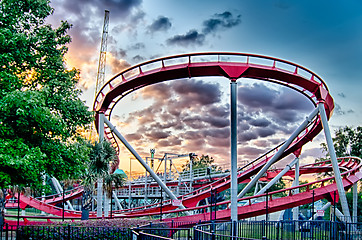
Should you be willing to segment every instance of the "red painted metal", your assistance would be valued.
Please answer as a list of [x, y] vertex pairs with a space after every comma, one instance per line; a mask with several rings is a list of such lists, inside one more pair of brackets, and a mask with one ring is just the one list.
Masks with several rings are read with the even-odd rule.
[[[110, 119], [113, 108], [124, 96], [133, 91], [149, 85], [169, 80], [186, 78], [191, 77], [214, 76], [223, 76], [232, 80], [239, 78], [253, 78], [273, 82], [293, 88], [307, 96], [315, 105], [320, 101], [324, 102], [328, 118], [334, 109], [333, 99], [329, 94], [327, 86], [319, 76], [307, 69], [294, 63], [276, 58], [253, 54], [239, 53], [218, 52], [216, 53], [198, 53], [179, 55], [152, 60], [132, 67], [118, 74], [105, 84], [96, 97], [93, 108], [96, 113], [96, 122], [95, 126], [97, 126], [98, 112], [104, 112], [109, 111], [109, 119]], [[321, 122], [316, 118], [314, 121], [315, 125], [301, 140], [296, 142], [289, 148], [295, 151], [302, 147], [305, 143], [313, 139], [321, 130]], [[283, 68], [283, 64], [296, 69], [300, 69], [309, 74], [309, 78], [298, 74], [298, 71], [290, 71]], [[236, 62], [221, 61], [222, 57], [243, 57], [247, 60]], [[251, 63], [253, 59], [270, 61], [270, 65], [264, 65]], [[199, 62], [193, 58], [203, 59], [210, 58], [209, 62]], [[144, 69], [159, 64], [147, 71], [139, 71], [139, 69]], [[180, 63], [167, 65], [167, 61], [171, 61]]]
[[[216, 52], [218, 53], [198, 53], [173, 56], [152, 60], [132, 67], [118, 74], [106, 83], [96, 97], [93, 108], [96, 113], [96, 121], [99, 112], [107, 113], [109, 120], [115, 105], [125, 96], [129, 93], [149, 85], [165, 81], [192, 77], [215, 76], [222, 76], [234, 81], [240, 78], [249, 78], [272, 82], [289, 87], [303, 94], [316, 106], [319, 102], [323, 102], [328, 118], [332, 115], [334, 104], [333, 100], [324, 81], [317, 75], [304, 67], [284, 60], [260, 55], [240, 53]], [[304, 187], [308, 188], [314, 184], [318, 183], [322, 186], [315, 190], [314, 199], [330, 198], [332, 192], [337, 190], [336, 185], [328, 182], [332, 179], [324, 179], [313, 183], [269, 193], [270, 197], [281, 192], [289, 193], [283, 198], [272, 198], [268, 201], [269, 207], [269, 213], [312, 202], [312, 195], [309, 190], [298, 194], [291, 194], [292, 189]], [[202, 209], [210, 206], [195, 206], [199, 201], [210, 196], [210, 188], [214, 189], [218, 192], [224, 191], [230, 187], [230, 176], [220, 179], [180, 198], [188, 210]], [[316, 116], [311, 122], [304, 132], [292, 143], [280, 158], [281, 159], [290, 154], [299, 152], [302, 146], [313, 139], [323, 128], [320, 119]], [[349, 189], [353, 184], [362, 178], [360, 159], [351, 158], [340, 163], [344, 175], [343, 182], [345, 189]], [[260, 170], [273, 154], [268, 152], [245, 167], [238, 175], [238, 183], [246, 181]], [[114, 217], [133, 217], [159, 214], [160, 208], [156, 204], [122, 211], [114, 211]], [[240, 219], [265, 214], [265, 201], [254, 204], [238, 207], [238, 215]], [[56, 215], [60, 214], [59, 209], [51, 205], [45, 204], [37, 200], [22, 196], [26, 204]], [[323, 172], [332, 170], [330, 164], [325, 163], [311, 164], [301, 168], [301, 173]], [[206, 213], [170, 219], [190, 221], [195, 220], [208, 220], [210, 214]], [[164, 201], [162, 209], [163, 213], [178, 213], [186, 210], [175, 209], [169, 201]], [[230, 219], [230, 209], [218, 211], [216, 219]], [[80, 217], [79, 212], [67, 211], [66, 216], [73, 217]], [[249, 201], [260, 196], [241, 198], [241, 201]], [[113, 133], [105, 135], [110, 139], [114, 138]], [[222, 60], [236, 57], [240, 60]], [[261, 64], [259, 60], [270, 63]], [[276, 173], [270, 174], [270, 178]], [[225, 202], [217, 205], [229, 203]], [[273, 151], [277, 151], [276, 147]]]
[[[333, 194], [337, 189], [336, 184], [332, 183], [333, 177], [302, 185], [268, 193], [270, 198], [268, 202], [268, 212], [270, 213], [305, 204], [311, 203], [313, 198], [312, 195], [311, 186], [318, 185], [319, 187], [315, 189], [314, 200], [325, 199], [332, 201]], [[339, 164], [345, 166], [340, 168], [345, 172], [342, 172], [344, 188], [347, 190], [351, 188], [353, 184], [362, 179], [361, 166], [362, 166], [361, 159], [352, 157], [344, 158]], [[152, 205], [121, 211], [114, 211], [113, 218], [130, 218], [139, 217], [147, 215], [151, 216], [160, 214], [160, 210], [159, 205]], [[44, 203], [35, 198], [25, 196], [21, 195], [21, 203], [27, 205], [57, 216], [62, 216], [62, 209], [49, 204]], [[265, 201], [238, 207], [238, 213], [239, 219], [247, 218], [265, 214]], [[195, 191], [195, 195], [188, 198], [184, 195], [180, 200], [190, 200], [199, 201], [200, 194], [203, 196], [208, 193], [205, 197], [210, 197], [210, 188], [214, 189], [220, 193], [225, 186], [222, 184], [229, 181], [225, 178], [218, 180], [216, 185], [210, 184], [199, 190]], [[309, 164], [301, 167], [301, 173], [329, 172], [333, 171], [329, 160], [324, 162]], [[209, 220], [210, 213], [201, 213], [188, 216], [164, 219], [168, 221], [188, 221]], [[185, 210], [175, 209], [169, 201], [164, 201], [162, 210], [164, 214], [173, 213], [180, 213]], [[74, 211], [66, 210], [64, 215], [68, 219], [79, 219], [81, 215], [79, 211]], [[221, 210], [217, 212], [216, 219], [223, 220], [230, 218], [230, 210]], [[30, 218], [40, 218], [38, 217], [23, 216], [24, 220], [23, 224], [38, 224], [39, 222], [33, 221], [29, 221]], [[238, 201], [250, 201], [257, 198], [265, 196], [265, 194], [255, 196], [245, 197]], [[187, 210], [207, 209], [209, 205], [195, 207], [197, 206], [188, 207]], [[309, 190], [302, 192], [296, 194], [292, 194], [292, 190], [297, 188], [302, 189], [305, 188]], [[285, 197], [277, 198], [271, 196], [285, 192]], [[218, 203], [216, 205], [228, 205], [229, 201]], [[92, 212], [89, 218], [95, 218], [96, 214]], [[45, 217], [50, 221], [51, 217]]]
[[[63, 197], [62, 192], [61, 194], [57, 194], [43, 197], [46, 199], [44, 201], [40, 198], [36, 198], [41, 202], [46, 203], [46, 204], [55, 205], [62, 202], [63, 201]], [[82, 196], [82, 195], [84, 191], [82, 187], [79, 187], [65, 192], [64, 199], [66, 201], [74, 199], [79, 197]], [[7, 208], [17, 208], [17, 203], [11, 202], [7, 202], [5, 206]], [[28, 205], [26, 205], [21, 208], [24, 209]], [[17, 198], [17, 195], [14, 195], [15, 198]], [[22, 201], [21, 202], [21, 204], [24, 204]], [[21, 198], [19, 199], [22, 200]]]

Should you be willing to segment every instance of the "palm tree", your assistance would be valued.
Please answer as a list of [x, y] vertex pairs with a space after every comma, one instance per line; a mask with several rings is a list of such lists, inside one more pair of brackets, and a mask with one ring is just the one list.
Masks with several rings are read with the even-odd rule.
[[92, 144], [90, 153], [89, 158], [89, 163], [88, 168], [83, 179], [83, 184], [87, 191], [94, 192], [95, 181], [97, 184], [97, 217], [102, 217], [102, 210], [103, 188], [105, 192], [105, 216], [108, 217], [109, 205], [109, 199], [112, 193], [113, 187], [119, 187], [123, 185], [125, 181], [124, 176], [120, 174], [111, 174], [110, 167], [118, 158], [115, 150], [108, 141], [102, 141], [100, 142], [96, 142]]

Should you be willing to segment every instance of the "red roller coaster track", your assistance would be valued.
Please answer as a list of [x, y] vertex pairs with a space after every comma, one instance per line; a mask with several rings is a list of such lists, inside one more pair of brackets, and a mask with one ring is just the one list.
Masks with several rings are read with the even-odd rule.
[[[328, 118], [332, 115], [334, 104], [333, 100], [325, 83], [318, 75], [299, 65], [280, 59], [259, 55], [240, 53], [216, 52], [214, 53], [196, 53], [173, 56], [152, 60], [132, 67], [116, 75], [103, 86], [96, 97], [93, 108], [96, 113], [96, 124], [98, 128], [98, 115], [103, 112], [110, 121], [112, 112], [115, 106], [124, 96], [143, 87], [168, 80], [181, 80], [185, 78], [209, 76], [222, 76], [233, 81], [242, 78], [249, 78], [276, 83], [289, 87], [303, 94], [316, 106], [322, 102]], [[239, 219], [265, 214], [265, 201], [253, 203], [255, 198], [268, 197], [269, 212], [274, 212], [312, 202], [312, 194], [314, 200], [325, 199], [331, 200], [331, 194], [338, 189], [332, 178], [328, 178], [314, 182], [295, 187], [256, 196], [242, 198], [238, 200], [247, 204], [238, 207], [238, 215]], [[211, 206], [196, 206], [200, 200], [210, 197], [212, 189], [218, 193], [230, 188], [230, 177], [229, 175], [179, 198], [187, 209], [177, 209], [168, 201], [164, 201], [162, 210], [164, 214], [172, 213], [176, 214], [186, 211], [198, 211]], [[311, 120], [305, 129], [289, 146], [279, 158], [279, 160], [290, 154], [300, 151], [303, 145], [312, 140], [322, 129], [322, 123], [318, 115]], [[342, 160], [339, 164], [343, 178], [343, 186], [346, 190], [362, 178], [361, 167], [361, 159], [350, 157]], [[246, 181], [260, 170], [272, 157], [278, 149], [275, 148], [238, 171], [238, 183]], [[114, 212], [114, 217], [137, 217], [147, 215], [151, 216], [160, 214], [160, 204], [146, 206]], [[310, 173], [329, 172], [332, 168], [331, 164], [327, 162], [305, 165], [300, 168], [301, 174]], [[199, 213], [191, 216], [182, 216], [168, 219], [171, 220], [194, 221], [210, 220], [210, 213]], [[118, 150], [118, 144], [112, 131], [106, 126], [105, 131], [105, 137], [113, 143], [114, 147]], [[214, 219], [230, 219], [230, 209], [218, 210]], [[36, 206], [43, 211], [60, 216], [58, 211], [54, 211], [55, 207], [45, 203], [43, 208], [40, 203]], [[80, 217], [79, 213], [68, 211], [69, 216]], [[216, 205], [226, 205], [230, 202], [221, 202]], [[299, 189], [299, 193], [294, 194], [294, 189]], [[284, 196], [276, 199], [275, 194]], [[27, 205], [36, 205], [28, 201]], [[286, 174], [293, 175], [292, 170]], [[317, 186], [312, 193], [310, 189]]]

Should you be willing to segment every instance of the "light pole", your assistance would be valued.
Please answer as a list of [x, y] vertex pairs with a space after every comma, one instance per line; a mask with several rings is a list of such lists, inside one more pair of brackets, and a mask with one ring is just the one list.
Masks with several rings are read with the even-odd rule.
[[62, 221], [64, 221], [64, 210], [65, 204], [64, 206], [65, 193], [64, 184], [63, 182], [63, 186], [62, 201]]
[[154, 159], [155, 149], [150, 149], [151, 157], [151, 167], [153, 171], [154, 169]]

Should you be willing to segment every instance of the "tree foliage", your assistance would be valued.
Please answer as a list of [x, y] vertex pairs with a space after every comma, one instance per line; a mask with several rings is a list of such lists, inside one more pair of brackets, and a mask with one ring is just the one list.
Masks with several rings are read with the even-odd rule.
[[[214, 160], [215, 161], [213, 157], [209, 157], [208, 155], [203, 155], [200, 157], [193, 157], [192, 160], [192, 168], [193, 170], [198, 169], [211, 168], [211, 171], [214, 172], [218, 171], [222, 171], [221, 167], [218, 166], [214, 164]], [[182, 171], [189, 171], [190, 169], [190, 161], [189, 159], [182, 167]]]
[[[350, 156], [362, 157], [362, 127], [360, 126], [359, 126], [354, 129], [352, 127], [346, 126], [347, 127], [337, 129], [335, 132], [335, 137], [332, 138], [333, 140], [335, 150], [337, 157]], [[325, 143], [321, 143], [323, 151], [328, 152], [327, 146]], [[328, 153], [327, 156], [329, 155]]]
[[[335, 150], [337, 157], [352, 156], [358, 157], [362, 158], [362, 127], [358, 125], [355, 129], [349, 126], [345, 126], [347, 127], [340, 128], [335, 131], [335, 136], [332, 138], [334, 145]], [[352, 210], [353, 195], [352, 190], [346, 193], [347, 201], [351, 212]], [[330, 156], [329, 155], [327, 146], [324, 142], [321, 145], [324, 152], [326, 152], [326, 157]], [[362, 205], [362, 194], [359, 190], [358, 197], [358, 206]], [[358, 216], [361, 216], [362, 212], [361, 208], [358, 208]], [[341, 209], [340, 201], [336, 204], [338, 208]], [[321, 161], [326, 159], [318, 159]]]
[[107, 141], [103, 141], [101, 142], [96, 142], [91, 145], [90, 158], [89, 164], [87, 168], [83, 177], [83, 184], [91, 191], [95, 191], [93, 189], [98, 178], [103, 178], [103, 187], [110, 196], [113, 186], [118, 187], [124, 185], [125, 179], [122, 174], [110, 174], [110, 167], [113, 162], [117, 160], [116, 152], [112, 145]]
[[0, 146], [0, 187], [6, 187], [10, 185], [29, 186], [40, 189], [43, 173], [62, 179], [73, 177], [83, 173], [89, 150], [88, 145], [78, 132], [80, 128], [86, 127], [92, 119], [92, 115], [79, 97], [81, 93], [76, 84], [79, 80], [79, 73], [76, 69], [68, 70], [65, 65], [64, 56], [67, 51], [67, 45], [71, 40], [67, 32], [71, 26], [68, 22], [62, 22], [56, 30], [50, 25], [45, 23], [46, 17], [53, 13], [48, 0], [0, 0]]

